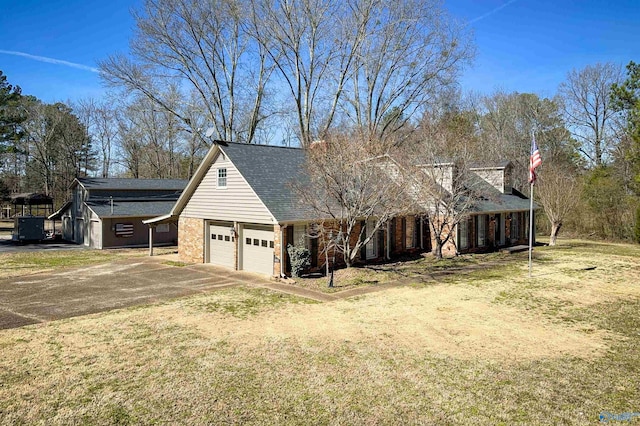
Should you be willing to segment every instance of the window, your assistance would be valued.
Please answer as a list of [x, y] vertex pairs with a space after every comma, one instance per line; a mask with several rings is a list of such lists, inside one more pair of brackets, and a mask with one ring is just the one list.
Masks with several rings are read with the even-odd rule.
[[251, 245], [252, 241], [252, 239], [250, 238], [246, 238], [245, 242], [247, 246], [248, 245]]
[[469, 248], [469, 223], [467, 217], [459, 222], [458, 227], [458, 248], [465, 249]]
[[266, 240], [261, 240], [261, 246], [263, 247], [267, 247], [268, 245], [268, 241]]
[[225, 238], [225, 241], [229, 242], [230, 240], [230, 236], [227, 235], [223, 238]]
[[307, 236], [306, 229], [305, 225], [294, 225], [293, 230], [293, 246], [301, 246], [306, 248], [310, 247], [308, 243], [309, 239]]
[[211, 238], [212, 240], [216, 240], [216, 234], [211, 234]]
[[269, 247], [273, 249], [274, 247], [274, 241], [269, 241]]
[[477, 215], [477, 247], [483, 247], [487, 245], [487, 229], [488, 215]]
[[170, 229], [168, 223], [164, 224], [161, 224], [157, 225], [156, 230], [157, 233], [168, 233]]
[[226, 188], [227, 186], [227, 169], [225, 168], [220, 168], [216, 171], [218, 172], [217, 183], [217, 187], [220, 188]]
[[415, 235], [414, 231], [415, 227], [415, 221], [412, 217], [403, 218], [405, 225], [405, 248], [415, 248], [415, 243], [414, 239]]
[[82, 212], [82, 202], [81, 189], [78, 187], [75, 192], [75, 200], [76, 210], [78, 214], [81, 214]]
[[511, 240], [515, 241], [520, 239], [520, 230], [519, 221], [520, 213], [517, 212], [512, 214], [510, 226], [510, 236]]
[[260, 244], [260, 243], [259, 239], [253, 239], [253, 245], [255, 246], [259, 246]]

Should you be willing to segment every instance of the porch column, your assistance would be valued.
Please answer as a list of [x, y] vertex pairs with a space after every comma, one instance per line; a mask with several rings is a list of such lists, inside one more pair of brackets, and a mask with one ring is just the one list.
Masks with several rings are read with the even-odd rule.
[[154, 226], [150, 225], [149, 226], [149, 256], [153, 256], [153, 232]]

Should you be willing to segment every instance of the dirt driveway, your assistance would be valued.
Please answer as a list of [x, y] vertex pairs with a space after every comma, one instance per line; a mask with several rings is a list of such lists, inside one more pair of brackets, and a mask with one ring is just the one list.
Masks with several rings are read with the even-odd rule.
[[242, 284], [265, 285], [270, 282], [256, 275], [231, 271], [206, 265], [179, 267], [166, 265], [158, 258], [136, 258], [116, 261], [106, 264], [0, 280], [0, 329], [4, 329], [110, 310], [125, 307], [155, 302]]

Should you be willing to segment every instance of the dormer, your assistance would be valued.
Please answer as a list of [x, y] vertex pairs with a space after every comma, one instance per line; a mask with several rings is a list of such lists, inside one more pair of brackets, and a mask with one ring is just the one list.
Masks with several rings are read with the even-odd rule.
[[504, 194], [511, 194], [513, 187], [513, 164], [509, 161], [506, 161], [493, 165], [471, 167], [470, 170], [478, 176]]
[[454, 162], [439, 160], [433, 164], [425, 165], [421, 165], [422, 168], [432, 181], [448, 191], [453, 193], [453, 188], [458, 176], [458, 167]]

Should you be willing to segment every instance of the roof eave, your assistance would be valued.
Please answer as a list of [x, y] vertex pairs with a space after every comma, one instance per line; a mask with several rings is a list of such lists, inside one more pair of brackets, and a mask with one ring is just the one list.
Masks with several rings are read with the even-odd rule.
[[175, 216], [179, 216], [189, 200], [204, 177], [210, 166], [213, 159], [220, 151], [219, 143], [214, 143], [207, 153], [194, 174], [183, 191], [168, 215]]
[[172, 222], [176, 221], [178, 218], [178, 216], [173, 215], [171, 213], [155, 217], [145, 220], [141, 221], [144, 222], [142, 223], [148, 225], [155, 224], [155, 225]]

